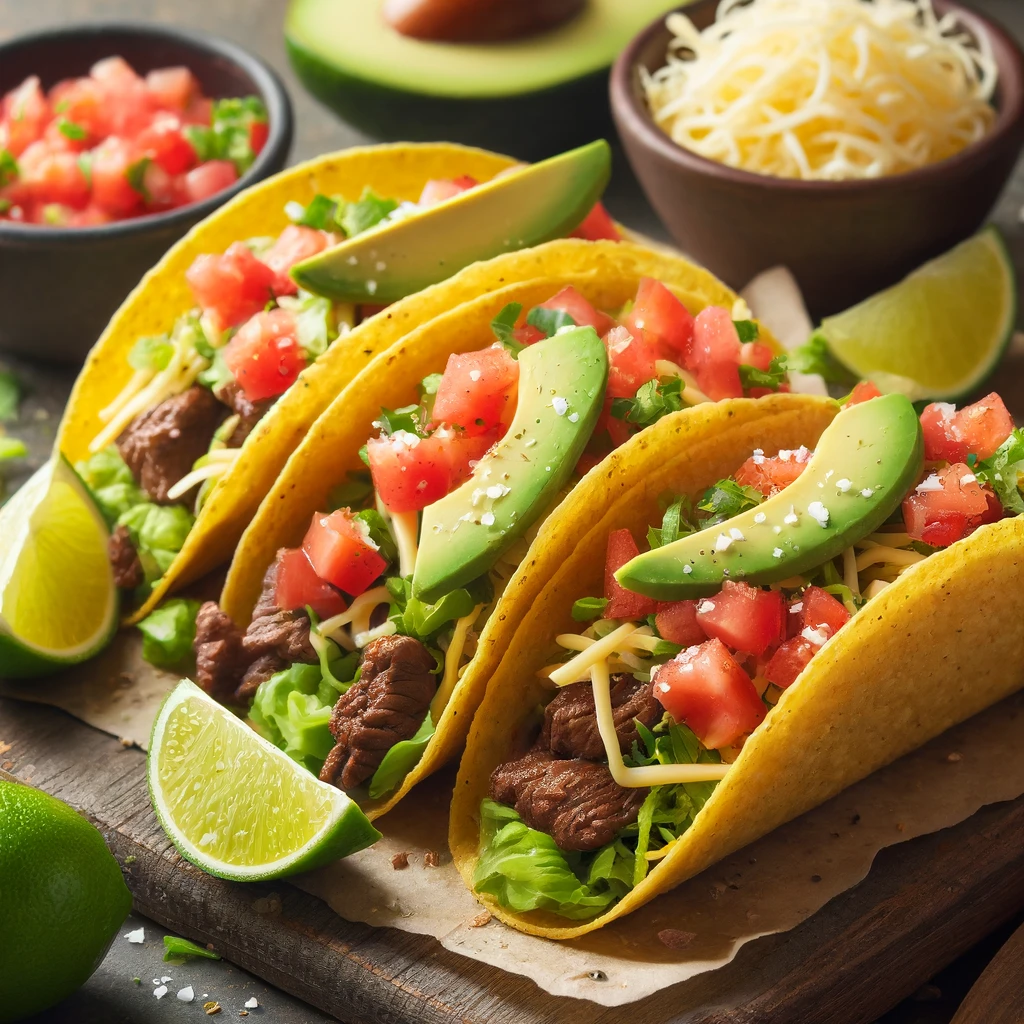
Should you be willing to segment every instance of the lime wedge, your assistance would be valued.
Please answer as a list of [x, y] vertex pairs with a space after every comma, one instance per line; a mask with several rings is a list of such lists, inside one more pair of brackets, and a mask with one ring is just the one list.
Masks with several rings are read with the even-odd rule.
[[184, 680], [168, 695], [154, 723], [148, 759], [147, 776], [154, 809], [165, 832], [185, 858], [214, 876], [236, 881], [258, 881], [279, 878], [318, 867], [372, 845], [380, 836], [355, 802], [338, 789], [323, 782], [259, 735], [189, 680]]
[[91, 657], [107, 643], [117, 626], [118, 598], [107, 551], [109, 533], [105, 522], [87, 489], [63, 456], [49, 460], [0, 511], [0, 677], [23, 678], [44, 674]]
[[915, 271], [898, 284], [823, 322], [820, 329], [835, 356], [859, 377], [872, 379], [882, 391], [903, 393], [915, 401], [927, 398], [954, 398], [972, 391], [990, 372], [1001, 357], [1013, 333], [1016, 316], [1016, 286], [1013, 266], [1005, 245], [996, 228], [988, 228]]

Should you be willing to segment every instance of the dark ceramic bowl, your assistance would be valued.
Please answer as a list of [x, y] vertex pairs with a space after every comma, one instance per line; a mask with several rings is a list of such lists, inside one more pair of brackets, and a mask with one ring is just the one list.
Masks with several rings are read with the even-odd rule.
[[[1024, 54], [1003, 28], [991, 20], [949, 0], [933, 0], [939, 15], [954, 10], [971, 34], [987, 36], [999, 69], [995, 121], [988, 135], [951, 158], [905, 174], [876, 179], [841, 182], [801, 181], [769, 177], [725, 166], [678, 146], [652, 121], [641, 86], [639, 67], [653, 71], [664, 65], [670, 36], [662, 17], [642, 31], [621, 54], [613, 70], [610, 89], [614, 117], [628, 157], [650, 201], [681, 248], [727, 282], [739, 288], [764, 269], [781, 264], [793, 270], [814, 316], [838, 312], [897, 280], [924, 261], [943, 252], [976, 231], [989, 214], [1014, 167], [1024, 139]], [[704, 0], [684, 10], [700, 29], [712, 22], [719, 0]]]
[[47, 89], [61, 79], [86, 74], [93, 63], [108, 56], [122, 55], [140, 74], [161, 66], [182, 65], [189, 67], [207, 95], [217, 98], [257, 94], [265, 104], [269, 121], [269, 138], [253, 165], [233, 186], [201, 202], [170, 211], [94, 227], [60, 228], [0, 222], [0, 349], [61, 361], [81, 361], [125, 297], [144, 274], [177, 239], [239, 191], [284, 167], [294, 128], [290, 101], [279, 79], [262, 61], [229, 42], [201, 34], [146, 24], [111, 23], [63, 27], [16, 38], [0, 45], [0, 95], [35, 73]]

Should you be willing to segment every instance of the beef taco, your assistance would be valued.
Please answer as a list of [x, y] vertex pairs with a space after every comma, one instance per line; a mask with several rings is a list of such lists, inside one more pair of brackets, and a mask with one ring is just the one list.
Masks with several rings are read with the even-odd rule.
[[673, 414], [618, 450], [578, 486], [549, 523], [563, 537], [543, 592], [526, 612], [493, 675], [469, 736], [452, 803], [450, 848], [467, 884], [491, 912], [521, 931], [559, 939], [582, 935], [632, 910], [1024, 685], [1024, 621], [1012, 596], [1024, 588], [1024, 509], [1020, 471], [1024, 439], [996, 394], [962, 409], [937, 402], [918, 415], [908, 400], [861, 384], [842, 408], [829, 399], [784, 395]]
[[389, 809], [413, 784], [457, 754], [484, 687], [515, 626], [578, 526], [549, 515], [566, 493], [616, 446], [672, 410], [731, 394], [760, 394], [787, 387], [771, 336], [760, 334], [731, 290], [682, 258], [657, 254], [634, 244], [564, 240], [498, 258], [486, 264], [498, 285], [422, 325], [375, 359], [321, 416], [292, 457], [238, 545], [219, 606], [208, 602], [200, 611], [196, 633], [197, 683], [226, 703], [246, 707], [258, 730], [322, 776], [355, 795], [373, 817]]
[[[322, 157], [284, 172], [236, 197], [174, 245], [127, 299], [93, 349], [76, 384], [60, 429], [58, 445], [91, 489], [112, 528], [111, 557], [117, 581], [141, 619], [169, 590], [198, 578], [225, 561], [286, 460], [320, 412], [369, 361], [413, 327], [462, 301], [458, 292], [429, 290], [388, 307], [344, 305], [299, 289], [289, 275], [290, 267], [342, 240], [450, 198], [507, 170], [514, 162], [497, 154], [449, 144], [371, 146]], [[489, 286], [487, 278], [465, 277], [475, 295]]]

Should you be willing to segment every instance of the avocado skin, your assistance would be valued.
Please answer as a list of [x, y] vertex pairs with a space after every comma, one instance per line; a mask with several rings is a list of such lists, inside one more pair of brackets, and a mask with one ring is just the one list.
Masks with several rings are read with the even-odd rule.
[[[923, 467], [923, 438], [919, 419], [909, 399], [894, 393], [843, 410], [822, 434], [814, 454], [800, 477], [784, 490], [737, 517], [636, 557], [616, 572], [617, 582], [631, 591], [662, 600], [682, 600], [714, 595], [726, 580], [743, 581], [755, 585], [772, 584], [817, 568], [877, 529], [891, 516], [920, 475]], [[820, 500], [830, 512], [829, 526], [823, 528], [808, 514], [808, 505]], [[744, 539], [722, 552], [716, 551], [717, 538], [731, 528], [739, 529]], [[794, 507], [799, 515], [798, 525], [784, 525], [783, 518]], [[855, 438], [858, 447], [843, 466], [843, 449]], [[834, 484], [845, 477], [853, 482], [848, 492], [840, 493]], [[782, 558], [772, 556], [776, 546], [785, 551]], [[874, 490], [866, 499], [860, 493], [865, 486]], [[767, 519], [759, 525], [753, 517], [763, 514]], [[689, 575], [682, 572], [685, 564], [692, 566]], [[779, 535], [772, 528], [781, 525]]]
[[[519, 402], [507, 433], [476, 466], [471, 477], [461, 486], [423, 511], [419, 552], [412, 583], [414, 597], [431, 602], [485, 574], [508, 548], [544, 515], [570, 477], [594, 429], [602, 408], [608, 373], [606, 346], [592, 327], [579, 327], [561, 332], [524, 350], [520, 357]], [[474, 493], [497, 483], [509, 487], [509, 492], [491, 502], [473, 502]], [[463, 519], [490, 511], [494, 520], [490, 525]], [[555, 408], [555, 399], [568, 401], [560, 414]]]
[[566, 82], [560, 86], [502, 98], [470, 99], [438, 97], [383, 86], [328, 64], [286, 34], [286, 49], [295, 74], [313, 96], [349, 124], [378, 141], [435, 141], [439, 139], [477, 146], [533, 162], [597, 138], [614, 136], [607, 95], [609, 71], [603, 70]]

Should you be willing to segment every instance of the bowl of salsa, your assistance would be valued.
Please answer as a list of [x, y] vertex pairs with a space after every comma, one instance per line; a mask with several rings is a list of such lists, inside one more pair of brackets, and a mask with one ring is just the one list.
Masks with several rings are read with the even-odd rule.
[[0, 45], [0, 300], [6, 313], [0, 319], [0, 349], [66, 361], [81, 360], [126, 295], [172, 243], [237, 192], [283, 168], [293, 134], [290, 102], [278, 78], [262, 61], [229, 42], [180, 30], [145, 24], [98, 24], [56, 29], [20, 37]]

